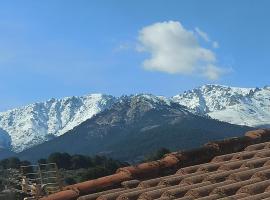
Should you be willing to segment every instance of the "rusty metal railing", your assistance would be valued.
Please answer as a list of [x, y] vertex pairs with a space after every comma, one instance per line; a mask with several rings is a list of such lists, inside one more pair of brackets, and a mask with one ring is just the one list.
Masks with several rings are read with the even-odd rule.
[[57, 163], [47, 163], [45, 164], [29, 165], [25, 166], [21, 166], [21, 172], [22, 182], [21, 180], [22, 191], [34, 199], [38, 199], [45, 195], [49, 195], [60, 191], [63, 189], [63, 182], [60, 176], [58, 168], [56, 164]]

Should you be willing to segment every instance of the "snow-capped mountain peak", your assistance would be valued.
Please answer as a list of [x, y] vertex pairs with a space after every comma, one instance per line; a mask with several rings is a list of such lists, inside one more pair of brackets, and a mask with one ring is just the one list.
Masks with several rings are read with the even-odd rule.
[[270, 87], [266, 86], [262, 88], [246, 88], [232, 87], [220, 85], [205, 85], [198, 88], [180, 94], [173, 97], [173, 101], [177, 102], [193, 110], [197, 113], [202, 114], [208, 114], [210, 117], [231, 123], [243, 125], [254, 126], [262, 126], [270, 124]]
[[[36, 145], [40, 144], [53, 138], [62, 135], [88, 119], [108, 108], [110, 108], [116, 103], [123, 103], [134, 107], [133, 112], [138, 113], [155, 109], [160, 109], [168, 107], [176, 103], [186, 107], [181, 110], [184, 112], [188, 109], [194, 113], [202, 115], [207, 115], [218, 120], [240, 125], [257, 126], [270, 126], [270, 87], [266, 86], [262, 88], [246, 88], [232, 87], [221, 85], [205, 85], [175, 96], [171, 98], [167, 98], [163, 96], [157, 96], [150, 94], [139, 94], [127, 96], [123, 96], [118, 98], [109, 95], [97, 94], [92, 94], [79, 97], [78, 96], [68, 97], [61, 99], [51, 99], [45, 102], [35, 103], [19, 108], [0, 113], [0, 147], [9, 148], [14, 151], [19, 152]], [[134, 113], [128, 113], [133, 116]]]
[[35, 103], [19, 108], [0, 113], [0, 127], [10, 135], [12, 143], [12, 150], [19, 152], [26, 149], [63, 134], [99, 112], [111, 106], [116, 100], [116, 98], [112, 96], [100, 94], [93, 94], [79, 97], [75, 96], [71, 97], [66, 97], [62, 99], [55, 99], [53, 98], [43, 103]]

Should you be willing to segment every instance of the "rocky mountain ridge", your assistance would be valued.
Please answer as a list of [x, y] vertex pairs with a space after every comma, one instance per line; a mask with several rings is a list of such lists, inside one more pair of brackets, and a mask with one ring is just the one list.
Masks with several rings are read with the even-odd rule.
[[39, 103], [35, 103], [19, 108], [0, 113], [0, 127], [9, 134], [11, 141], [11, 149], [16, 152], [18, 152], [57, 137], [65, 133], [84, 121], [90, 118], [99, 112], [111, 106], [116, 100], [116, 98], [112, 96], [99, 94], [92, 94], [87, 96], [77, 97], [68, 97], [61, 99], [51, 99], [45, 102]]
[[188, 149], [199, 146], [209, 141], [235, 136], [239, 136], [252, 128], [244, 126], [234, 125], [209, 118], [208, 116], [198, 115], [191, 112], [185, 107], [179, 104], [157, 96], [156, 95], [139, 95], [125, 96], [121, 98], [109, 108], [99, 113], [75, 127], [66, 133], [54, 139], [26, 150], [18, 154], [21, 159], [35, 161], [43, 156], [43, 158], [54, 152], [66, 152], [72, 154], [99, 155], [103, 155], [124, 161], [134, 162], [142, 160], [144, 156], [163, 147], [168, 148], [171, 150]]
[[258, 127], [263, 126], [270, 126], [270, 87], [258, 88], [240, 88], [217, 85], [204, 85], [204, 86], [188, 91], [170, 98], [148, 94], [144, 94], [116, 97], [100, 94], [92, 94], [79, 97], [68, 97], [61, 99], [51, 99], [45, 102], [39, 103], [35, 103], [19, 108], [14, 109], [4, 112], [0, 112], [0, 129], [4, 130], [0, 134], [0, 144], [3, 148], [19, 152], [60, 136], [101, 112], [108, 110], [115, 104], [120, 102], [132, 100], [132, 104], [139, 102], [144, 98], [145, 102], [139, 106], [145, 106], [149, 108], [161, 108], [165, 105], [169, 106], [175, 103], [186, 106], [187, 110], [199, 115], [206, 115], [212, 118], [227, 122], [234, 124]]
[[270, 87], [266, 86], [262, 88], [245, 88], [231, 87], [219, 85], [204, 85], [204, 86], [187, 91], [182, 94], [177, 95], [172, 98], [173, 101], [185, 106], [186, 106], [194, 112], [199, 114], [208, 115], [212, 118], [234, 124], [250, 126], [255, 127], [270, 127]]

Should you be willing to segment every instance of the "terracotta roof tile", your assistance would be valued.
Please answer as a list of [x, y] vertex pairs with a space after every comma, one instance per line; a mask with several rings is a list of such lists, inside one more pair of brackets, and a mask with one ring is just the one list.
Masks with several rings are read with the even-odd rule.
[[148, 200], [150, 200], [160, 198], [163, 193], [169, 189], [167, 187], [163, 187], [163, 188], [151, 191], [146, 192], [141, 194], [138, 199], [143, 200], [143, 199]]
[[174, 187], [174, 188], [168, 190], [161, 195], [163, 197], [175, 198], [179, 198], [184, 196], [188, 191], [195, 188], [200, 187], [206, 186], [211, 184], [211, 182], [207, 181], [203, 182], [190, 185], [178, 185], [178, 187]]
[[230, 154], [218, 156], [214, 157], [211, 162], [215, 162], [213, 163], [217, 162], [220, 162], [227, 161], [231, 160], [236, 153], [232, 154]]
[[98, 198], [98, 197], [103, 195], [110, 194], [118, 192], [125, 190], [124, 188], [116, 188], [118, 189], [114, 189], [101, 192], [96, 193], [83, 196], [79, 197], [78, 200], [94, 200]]
[[222, 196], [218, 194], [214, 194], [210, 195], [200, 198], [200, 200], [215, 200], [221, 198]]
[[186, 196], [190, 196], [196, 199], [210, 195], [213, 191], [214, 190], [218, 187], [229, 185], [233, 184], [234, 183], [236, 182], [232, 180], [226, 180], [221, 182], [215, 183], [211, 183], [205, 186], [201, 187], [197, 187], [194, 189], [189, 190], [185, 195]]
[[[213, 175], [209, 174], [208, 174], [209, 176], [204, 180], [207, 180], [213, 183], [225, 181], [225, 180], [229, 178], [228, 177], [234, 173], [240, 172], [249, 169], [247, 168], [240, 168], [236, 169], [227, 171], [223, 171], [219, 170], [214, 174]], [[230, 180], [236, 180], [232, 178], [231, 178]]]
[[239, 193], [241, 194], [236, 194], [231, 196], [227, 196], [222, 198], [219, 198], [219, 200], [236, 200], [241, 199], [241, 200], [247, 197], [250, 197], [250, 195], [243, 193]]
[[267, 198], [269, 198], [270, 196], [270, 192], [263, 192], [265, 193], [261, 193], [256, 195], [250, 196], [249, 194], [247, 197], [240, 199], [243, 200], [261, 200]]
[[221, 141], [211, 142], [199, 148], [187, 151], [182, 151], [169, 154], [160, 160], [119, 169], [116, 174], [109, 176], [69, 186], [65, 188], [66, 190], [41, 199], [44, 200], [60, 200], [64, 199], [73, 200], [79, 199], [80, 200], [170, 200], [174, 199], [183, 200], [191, 200], [195, 199], [204, 200], [213, 200], [217, 199], [224, 200], [235, 199], [248, 200], [265, 199], [270, 198], [270, 130], [259, 130], [246, 133], [244, 137], [227, 139]]
[[256, 150], [269, 149], [270, 147], [270, 142], [264, 142], [266, 143], [262, 143], [251, 145], [245, 148], [245, 151], [252, 151]]
[[122, 194], [116, 199], [119, 200], [134, 200], [138, 198], [141, 194], [145, 192], [153, 191], [166, 187], [164, 186], [157, 186], [155, 187], [154, 187], [143, 189], [136, 190], [131, 192], [127, 192], [123, 194]]
[[201, 165], [193, 165], [195, 166], [190, 166], [179, 169], [176, 173], [182, 175], [194, 173], [198, 170], [200, 166], [203, 166]]
[[[180, 184], [183, 179], [186, 178], [190, 177], [196, 174], [194, 173], [189, 174], [181, 175], [177, 174], [169, 178], [162, 179], [159, 183], [159, 185], [164, 185], [171, 186]], [[197, 172], [199, 173], [195, 173], [198, 174], [203, 173], [201, 172]]]
[[137, 187], [140, 183], [142, 181], [136, 180], [130, 180], [128, 181], [124, 181], [120, 184], [126, 189], [131, 189]]
[[237, 192], [238, 193], [247, 193], [251, 195], [253, 195], [265, 192], [265, 191], [270, 185], [270, 180], [264, 180], [266, 181], [262, 181], [258, 183], [248, 185], [240, 188]]

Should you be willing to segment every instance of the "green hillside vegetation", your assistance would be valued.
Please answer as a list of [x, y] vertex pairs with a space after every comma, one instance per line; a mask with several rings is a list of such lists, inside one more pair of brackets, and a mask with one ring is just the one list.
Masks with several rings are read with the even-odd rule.
[[[42, 164], [47, 163], [56, 163], [60, 171], [61, 176], [63, 177], [63, 181], [65, 185], [74, 184], [72, 183], [80, 182], [101, 177], [115, 173], [116, 170], [121, 167], [128, 166], [128, 163], [121, 162], [113, 159], [102, 156], [97, 155], [92, 157], [83, 155], [75, 154], [77, 155], [71, 155], [67, 153], [62, 153], [56, 152], [49, 155], [47, 159], [43, 158], [38, 160], [38, 163]], [[28, 161], [22, 161], [16, 157], [9, 157], [11, 158], [4, 159], [0, 161], [0, 168], [2, 173], [12, 170], [14, 170], [19, 173], [20, 166], [30, 165], [32, 163]], [[2, 176], [2, 180], [0, 177], [0, 189], [4, 189], [4, 185], [7, 184]]]

